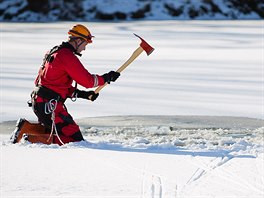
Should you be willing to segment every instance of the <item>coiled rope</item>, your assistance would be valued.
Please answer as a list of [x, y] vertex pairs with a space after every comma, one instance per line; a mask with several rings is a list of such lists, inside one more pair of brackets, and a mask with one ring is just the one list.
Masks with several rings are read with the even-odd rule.
[[58, 101], [55, 99], [51, 99], [50, 101], [45, 103], [45, 113], [47, 114], [51, 114], [52, 126], [50, 135], [47, 141], [49, 141], [52, 136], [52, 135], [54, 131], [56, 135], [61, 144], [64, 145], [63, 141], [60, 138], [57, 131], [55, 121], [55, 112], [57, 105]]

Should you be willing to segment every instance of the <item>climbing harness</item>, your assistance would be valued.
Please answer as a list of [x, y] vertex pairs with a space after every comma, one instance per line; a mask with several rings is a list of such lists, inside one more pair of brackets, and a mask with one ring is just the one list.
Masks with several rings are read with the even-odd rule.
[[[56, 135], [59, 141], [63, 146], [64, 144], [60, 137], [59, 136], [56, 126], [55, 121], [55, 112], [58, 102], [60, 102], [64, 103], [65, 99], [60, 96], [61, 95], [52, 90], [46, 87], [41, 85], [41, 77], [44, 73], [45, 71], [45, 67], [46, 63], [52, 63], [55, 57], [54, 54], [59, 50], [63, 48], [67, 48], [69, 49], [75, 54], [81, 56], [77, 52], [69, 43], [63, 42], [61, 45], [53, 47], [45, 56], [43, 60], [43, 62], [39, 70], [38, 76], [36, 82], [35, 81], [36, 87], [31, 94], [31, 101], [28, 101], [28, 105], [34, 109], [34, 107], [36, 96], [39, 96], [49, 101], [45, 103], [44, 109], [44, 113], [48, 115], [49, 113], [51, 116], [51, 130], [50, 135], [47, 141], [49, 141], [54, 133], [54, 135]], [[70, 99], [74, 102], [77, 98], [77, 94], [74, 94], [72, 98]], [[77, 82], [75, 82], [75, 91], [77, 88]]]

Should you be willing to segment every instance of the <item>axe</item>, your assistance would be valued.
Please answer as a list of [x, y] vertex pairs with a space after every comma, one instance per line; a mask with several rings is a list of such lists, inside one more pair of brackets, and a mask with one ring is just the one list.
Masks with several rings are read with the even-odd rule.
[[[130, 64], [144, 51], [149, 55], [154, 51], [154, 48], [149, 45], [144, 39], [139, 36], [135, 34], [133, 34], [141, 40], [140, 46], [136, 49], [127, 61], [117, 70], [115, 71], [120, 73]], [[95, 91], [95, 93], [99, 93], [99, 91], [105, 87], [108, 83], [106, 83], [103, 85], [98, 87]]]

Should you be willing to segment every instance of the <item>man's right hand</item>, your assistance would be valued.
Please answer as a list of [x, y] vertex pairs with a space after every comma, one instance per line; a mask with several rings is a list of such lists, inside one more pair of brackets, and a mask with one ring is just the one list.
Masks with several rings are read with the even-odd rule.
[[110, 84], [110, 82], [115, 82], [120, 75], [120, 73], [119, 72], [111, 71], [110, 72], [102, 75], [103, 79], [104, 78], [105, 83], [108, 82], [106, 83]]

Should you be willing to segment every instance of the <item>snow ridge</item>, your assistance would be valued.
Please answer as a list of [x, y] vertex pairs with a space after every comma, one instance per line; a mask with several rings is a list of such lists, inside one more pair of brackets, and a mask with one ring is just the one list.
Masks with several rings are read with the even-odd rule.
[[[54, 149], [61, 148], [84, 148], [121, 151], [133, 152], [137, 152], [181, 154], [197, 155], [193, 151], [197, 151], [198, 155], [219, 157], [231, 159], [235, 156], [244, 156], [253, 157], [264, 151], [264, 127], [262, 127], [263, 120], [229, 117], [211, 117], [160, 116], [111, 116], [107, 117], [101, 117], [77, 120], [86, 141], [67, 144], [61, 147], [54, 145], [31, 144], [27, 142], [22, 143], [21, 146], [48, 148]], [[9, 145], [8, 136], [11, 132], [7, 132], [2, 141], [2, 145]], [[5, 122], [0, 125], [2, 129], [7, 128], [13, 124], [9, 122]], [[193, 179], [200, 176], [204, 173], [200, 172]]]

